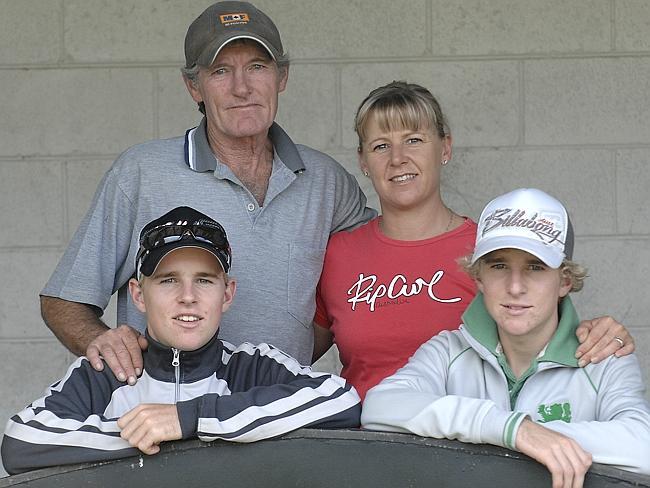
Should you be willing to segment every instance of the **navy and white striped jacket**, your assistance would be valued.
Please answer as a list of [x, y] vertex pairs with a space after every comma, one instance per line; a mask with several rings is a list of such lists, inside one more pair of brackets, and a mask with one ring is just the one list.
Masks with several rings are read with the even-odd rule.
[[136, 385], [130, 386], [117, 380], [108, 367], [101, 372], [95, 371], [85, 357], [80, 357], [69, 368], [64, 378], [49, 387], [44, 395], [8, 421], [1, 450], [4, 467], [11, 474], [52, 465], [111, 459], [135, 455], [140, 452], [121, 438], [117, 419], [141, 403], [176, 403], [184, 439], [197, 437], [205, 442], [220, 439], [238, 442], [251, 442], [280, 435], [305, 426], [333, 428], [358, 427], [361, 408], [359, 398], [353, 387], [336, 375], [313, 372], [278, 349], [266, 344], [254, 345], [245, 343], [236, 348], [216, 336], [198, 351], [186, 352], [168, 348], [148, 337], [149, 347], [144, 353], [144, 372]]

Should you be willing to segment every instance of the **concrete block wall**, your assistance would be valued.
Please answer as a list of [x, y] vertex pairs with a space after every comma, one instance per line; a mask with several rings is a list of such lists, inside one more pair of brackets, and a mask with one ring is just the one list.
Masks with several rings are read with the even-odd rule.
[[[255, 3], [277, 22], [293, 62], [288, 87], [281, 96], [278, 120], [296, 141], [329, 152], [355, 174], [375, 207], [378, 203], [370, 185], [357, 168], [352, 120], [356, 107], [370, 89], [395, 79], [413, 80], [430, 88], [448, 113], [454, 137], [454, 155], [443, 176], [444, 198], [455, 211], [475, 218], [491, 197], [518, 186], [537, 186], [560, 197], [572, 211], [577, 235], [576, 259], [590, 267], [591, 278], [576, 300], [584, 317], [610, 313], [633, 332], [646, 377], [650, 381], [650, 205], [650, 3], [645, 0], [328, 0], [259, 0]], [[0, 424], [61, 375], [73, 357], [52, 336], [39, 317], [38, 294], [79, 222], [104, 171], [123, 148], [146, 139], [176, 136], [200, 120], [179, 74], [185, 29], [211, 0], [0, 0], [0, 209], [0, 269], [5, 278], [0, 297], [0, 349], [6, 361], [0, 380]], [[332, 355], [321, 364], [334, 368]]]

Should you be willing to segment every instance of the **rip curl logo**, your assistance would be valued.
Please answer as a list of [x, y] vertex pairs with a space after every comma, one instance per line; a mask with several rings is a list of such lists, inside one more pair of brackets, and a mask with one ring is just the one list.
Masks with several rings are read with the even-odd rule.
[[414, 296], [426, 291], [427, 295], [433, 300], [440, 303], [454, 303], [460, 301], [461, 297], [447, 298], [449, 299], [440, 298], [435, 294], [434, 289], [435, 285], [443, 278], [444, 272], [440, 269], [428, 280], [418, 277], [410, 284], [404, 275], [398, 274], [387, 284], [377, 284], [377, 278], [374, 274], [366, 276], [361, 272], [357, 281], [346, 293], [350, 298], [346, 301], [351, 304], [352, 311], [354, 311], [358, 303], [367, 303], [371, 312], [373, 312], [377, 306], [383, 306], [377, 303], [378, 299], [385, 297], [397, 304], [403, 303], [407, 302], [406, 298]]
[[538, 218], [537, 212], [530, 217], [526, 217], [526, 212], [523, 210], [507, 208], [496, 210], [485, 219], [485, 225], [482, 232], [482, 237], [491, 231], [499, 228], [512, 227], [518, 227], [527, 228], [536, 235], [544, 242], [550, 244], [556, 241], [562, 244], [565, 244], [558, 239], [562, 232], [562, 229], [555, 229], [555, 223], [543, 218]]
[[567, 401], [566, 403], [555, 403], [550, 405], [540, 404], [538, 408], [538, 412], [541, 417], [539, 421], [540, 423], [544, 423], [552, 421], [559, 420], [569, 423], [571, 422], [571, 409], [570, 405]]
[[220, 22], [225, 26], [232, 25], [245, 24], [250, 21], [248, 14], [244, 13], [232, 13], [228, 14], [220, 15]]

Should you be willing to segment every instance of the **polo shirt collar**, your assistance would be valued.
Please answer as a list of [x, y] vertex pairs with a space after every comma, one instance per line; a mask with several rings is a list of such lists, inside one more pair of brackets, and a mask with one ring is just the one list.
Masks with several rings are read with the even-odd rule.
[[[198, 127], [190, 129], [186, 132], [184, 148], [185, 152], [185, 162], [193, 171], [200, 172], [215, 171], [217, 167], [217, 159], [212, 152], [208, 142], [207, 133], [207, 119], [204, 117]], [[291, 139], [283, 129], [278, 124], [274, 122], [269, 130], [269, 135], [276, 154], [285, 166], [295, 173], [300, 173], [305, 171], [304, 163], [298, 152], [297, 148]]]

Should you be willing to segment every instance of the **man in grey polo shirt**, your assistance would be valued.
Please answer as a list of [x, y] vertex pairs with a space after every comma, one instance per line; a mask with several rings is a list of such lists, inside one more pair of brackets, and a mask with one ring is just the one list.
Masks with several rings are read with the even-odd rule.
[[[133, 266], [140, 231], [147, 222], [177, 206], [191, 206], [219, 220], [227, 230], [236, 251], [231, 272], [238, 280], [238, 300], [222, 323], [220, 337], [236, 344], [247, 341], [272, 343], [305, 364], [311, 362], [315, 287], [320, 275], [325, 247], [331, 233], [362, 224], [374, 216], [354, 178], [329, 156], [293, 142], [274, 121], [279, 93], [286, 88], [288, 64], [276, 26], [265, 14], [246, 2], [218, 2], [207, 9], [189, 26], [185, 41], [186, 64], [182, 71], [188, 91], [206, 117], [183, 137], [148, 142], [128, 149], [115, 162], [101, 182], [89, 210], [41, 295], [42, 316], [52, 331], [74, 354], [86, 354], [96, 368], [101, 369], [100, 353], [119, 378], [134, 383], [142, 367], [140, 351], [147, 343], [137, 331], [144, 331], [144, 319], [128, 299], [125, 286], [134, 271]], [[118, 294], [118, 323], [124, 324], [112, 330], [98, 318], [116, 290]]]

